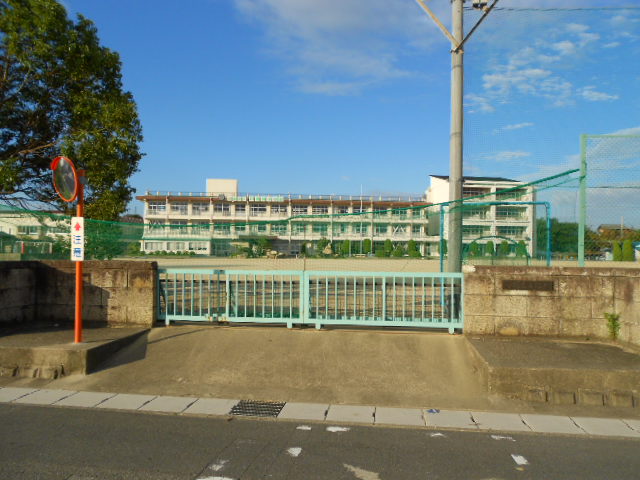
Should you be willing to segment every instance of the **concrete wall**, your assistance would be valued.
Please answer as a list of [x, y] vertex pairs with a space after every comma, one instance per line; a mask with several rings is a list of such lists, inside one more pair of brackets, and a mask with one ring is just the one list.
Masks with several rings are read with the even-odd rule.
[[[150, 328], [155, 323], [157, 294], [157, 264], [152, 262], [103, 261], [85, 261], [83, 265], [83, 321], [89, 324], [97, 324], [111, 326], [136, 326]], [[29, 322], [41, 321], [48, 322], [73, 322], [75, 313], [75, 264], [69, 261], [0, 262], [0, 319], [0, 323]]]
[[32, 321], [36, 313], [36, 274], [32, 262], [0, 262], [0, 323], [5, 322], [25, 322]]
[[465, 275], [465, 334], [542, 335], [568, 337], [608, 338], [607, 322], [604, 316], [605, 312], [620, 313], [621, 328], [619, 338], [621, 342], [640, 346], [640, 269], [613, 268], [531, 267], [492, 267], [476, 266], [470, 268]]

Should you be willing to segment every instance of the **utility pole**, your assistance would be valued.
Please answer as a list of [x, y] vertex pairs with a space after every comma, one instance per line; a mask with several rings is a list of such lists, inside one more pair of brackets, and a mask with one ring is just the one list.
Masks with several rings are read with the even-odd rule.
[[448, 248], [446, 270], [450, 272], [462, 272], [462, 212], [463, 156], [463, 83], [464, 79], [463, 47], [466, 42], [499, 1], [493, 0], [491, 6], [487, 7], [488, 0], [472, 0], [473, 8], [481, 9], [484, 13], [466, 36], [464, 35], [463, 20], [463, 8], [464, 0], [451, 0], [452, 10], [452, 32], [450, 33], [426, 4], [426, 0], [415, 0], [425, 10], [445, 35], [451, 42], [451, 108], [450, 153], [448, 240]]
[[453, 38], [451, 56], [451, 111], [450, 144], [449, 204], [448, 235], [448, 254], [446, 268], [447, 272], [460, 272], [462, 268], [462, 203], [463, 163], [463, 83], [464, 77], [463, 50], [459, 48], [464, 38], [463, 27], [463, 0], [452, 0], [452, 34]]

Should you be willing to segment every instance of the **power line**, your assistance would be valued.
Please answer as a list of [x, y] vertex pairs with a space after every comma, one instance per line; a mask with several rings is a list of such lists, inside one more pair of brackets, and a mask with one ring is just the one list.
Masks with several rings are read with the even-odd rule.
[[[523, 7], [519, 8], [511, 7], [496, 7], [492, 10], [499, 11], [539, 11], [543, 12], [556, 11], [609, 11], [632, 10], [640, 10], [640, 7], [632, 6], [627, 7], [585, 7], [563, 8], [543, 8]], [[478, 10], [471, 7], [464, 7], [464, 9], [469, 11]]]

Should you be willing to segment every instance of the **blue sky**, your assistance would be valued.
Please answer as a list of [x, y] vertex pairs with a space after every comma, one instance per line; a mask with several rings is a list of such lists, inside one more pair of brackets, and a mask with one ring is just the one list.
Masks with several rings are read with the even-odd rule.
[[[450, 67], [449, 43], [414, 0], [188, 0], [180, 3], [161, 0], [64, 0], [70, 15], [81, 13], [96, 23], [102, 43], [121, 54], [125, 88], [134, 93], [144, 130], [144, 158], [131, 182], [141, 195], [145, 190], [204, 191], [206, 178], [237, 178], [244, 192], [347, 193], [401, 192], [420, 193], [428, 187], [428, 174], [448, 174], [449, 157]], [[580, 133], [640, 132], [640, 10], [518, 11], [494, 11], [465, 48], [465, 174], [509, 177], [530, 180], [576, 166]], [[545, 7], [640, 6], [637, 0], [563, 1], [500, 0], [500, 7]], [[449, 27], [449, 0], [427, 2]], [[478, 14], [469, 12], [465, 21], [468, 29]]]

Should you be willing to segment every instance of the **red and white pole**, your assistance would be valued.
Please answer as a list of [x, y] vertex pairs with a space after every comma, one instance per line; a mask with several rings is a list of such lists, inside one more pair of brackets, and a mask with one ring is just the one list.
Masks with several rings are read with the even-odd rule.
[[[83, 290], [83, 261], [76, 261], [76, 279], [75, 286], [76, 290], [75, 303], [75, 330], [74, 343], [82, 343], [82, 312]], [[85, 170], [79, 170], [78, 173], [79, 178], [78, 187], [77, 217], [84, 217], [84, 180]]]

